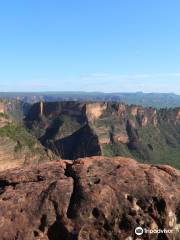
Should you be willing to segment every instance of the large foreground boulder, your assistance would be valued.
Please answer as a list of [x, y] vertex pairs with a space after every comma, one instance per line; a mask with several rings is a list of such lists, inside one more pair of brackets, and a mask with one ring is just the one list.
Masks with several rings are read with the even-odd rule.
[[[75, 239], [82, 240], [121, 240], [146, 239], [153, 240], [179, 239], [178, 232], [180, 225], [180, 176], [178, 171], [168, 166], [158, 165], [147, 165], [138, 163], [132, 159], [124, 158], [114, 158], [92, 157], [77, 160], [73, 163], [69, 161], [53, 162], [45, 163], [38, 166], [8, 170], [0, 173], [0, 240], [7, 240], [69, 240]], [[136, 227], [141, 227], [152, 232], [145, 233], [139, 237], [135, 233]]]

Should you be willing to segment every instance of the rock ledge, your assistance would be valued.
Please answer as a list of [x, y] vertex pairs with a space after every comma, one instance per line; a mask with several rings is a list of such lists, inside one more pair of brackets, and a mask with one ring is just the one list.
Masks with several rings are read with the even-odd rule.
[[134, 232], [135, 228], [139, 226], [148, 229], [174, 229], [180, 227], [180, 176], [178, 171], [168, 166], [162, 165], [149, 165], [141, 164], [131, 159], [119, 157], [115, 158], [97, 157], [79, 159], [72, 163], [71, 161], [51, 162], [45, 163], [38, 166], [8, 170], [0, 173], [0, 239], [5, 240], [9, 240], [13, 239], [20, 240], [70, 240], [74, 239], [83, 240], [110, 240], [155, 239], [159, 240], [174, 239], [179, 239], [176, 231], [172, 234], [145, 234], [137, 238]]

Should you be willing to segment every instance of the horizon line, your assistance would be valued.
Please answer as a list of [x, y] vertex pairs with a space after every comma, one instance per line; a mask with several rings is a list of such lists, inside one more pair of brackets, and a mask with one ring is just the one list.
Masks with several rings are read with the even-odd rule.
[[70, 93], [68, 94], [75, 93], [85, 93], [89, 94], [93, 93], [110, 94], [138, 94], [136, 93], [143, 94], [168, 94], [179, 95], [180, 97], [180, 93], [170, 92], [160, 92], [152, 91], [148, 92], [144, 91], [127, 91], [119, 92], [115, 92], [111, 91], [113, 92], [96, 91], [70, 91], [66, 90], [60, 91], [54, 91], [56, 90], [48, 91], [43, 90], [41, 91], [23, 91], [19, 90], [21, 91], [0, 91], [0, 94], [14, 93], [15, 94], [22, 93], [26, 94], [26, 93], [28, 94], [33, 93], [37, 94], [38, 93]]

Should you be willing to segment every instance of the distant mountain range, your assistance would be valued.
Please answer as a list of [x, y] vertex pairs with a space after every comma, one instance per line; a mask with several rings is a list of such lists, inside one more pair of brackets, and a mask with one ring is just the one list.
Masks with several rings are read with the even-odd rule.
[[168, 108], [180, 107], [180, 96], [173, 93], [145, 93], [141, 92], [131, 93], [113, 93], [91, 92], [27, 92], [0, 92], [0, 98], [5, 98], [22, 100], [24, 102], [29, 103], [33, 103], [41, 101], [49, 102], [60, 101], [96, 101], [100, 102], [102, 101], [107, 102], [111, 101], [118, 102], [123, 102], [127, 104], [141, 105], [145, 107]]

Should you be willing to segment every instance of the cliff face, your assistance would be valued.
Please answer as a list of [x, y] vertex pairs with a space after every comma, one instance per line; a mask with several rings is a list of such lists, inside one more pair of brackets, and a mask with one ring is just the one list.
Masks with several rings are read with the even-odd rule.
[[[171, 167], [158, 165], [147, 165], [138, 163], [132, 159], [124, 158], [114, 158], [92, 157], [90, 158], [80, 159], [74, 162], [68, 161], [52, 162], [22, 169], [8, 170], [0, 173], [0, 233], [1, 239], [6, 240], [14, 239], [19, 240], [49, 240], [83, 240], [87, 239], [100, 240], [134, 240], [132, 239], [170, 240], [179, 239], [178, 231], [180, 226], [180, 192], [179, 188], [180, 178], [179, 172]], [[135, 228], [140, 226], [144, 229], [153, 230], [162, 230], [166, 229], [172, 231], [171, 233], [164, 233], [144, 234], [138, 238], [135, 234]]]
[[17, 99], [10, 99], [6, 98], [8, 99], [0, 99], [0, 113], [9, 115], [13, 120], [20, 122], [22, 122], [23, 119], [25, 114], [29, 111], [31, 105], [25, 102], [23, 102]]
[[3, 102], [1, 100], [0, 102], [0, 113], [5, 113], [5, 106]]
[[[117, 156], [133, 156], [140, 160], [163, 161], [164, 155], [170, 155], [170, 152], [175, 150], [175, 153], [178, 157], [180, 153], [180, 109], [161, 109], [145, 108], [137, 106], [130, 106], [120, 103], [104, 103], [100, 102], [94, 103], [62, 102], [54, 102], [49, 103], [38, 103], [32, 106], [25, 120], [26, 125], [40, 140], [45, 146], [51, 149], [63, 158], [72, 159], [79, 157], [98, 155]], [[173, 166], [180, 167], [176, 161]]]

